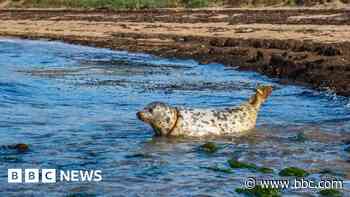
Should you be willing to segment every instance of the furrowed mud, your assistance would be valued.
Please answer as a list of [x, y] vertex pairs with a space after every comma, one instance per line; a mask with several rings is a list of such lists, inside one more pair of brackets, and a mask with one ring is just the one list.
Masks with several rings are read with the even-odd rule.
[[256, 71], [281, 80], [283, 82], [303, 84], [314, 88], [331, 90], [340, 95], [350, 96], [350, 28], [349, 24], [350, 12], [345, 9], [283, 9], [261, 10], [225, 9], [209, 10], [170, 10], [129, 11], [120, 11], [98, 10], [89, 11], [75, 10], [0, 10], [0, 35], [34, 39], [45, 38], [43, 39], [61, 40], [66, 42], [136, 52], [144, 52], [166, 57], [185, 58], [193, 58], [203, 63], [216, 62], [246, 70]]

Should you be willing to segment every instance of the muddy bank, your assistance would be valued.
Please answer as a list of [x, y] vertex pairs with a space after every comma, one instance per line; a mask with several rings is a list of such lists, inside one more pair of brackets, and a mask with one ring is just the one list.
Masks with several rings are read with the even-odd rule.
[[[193, 58], [203, 63], [216, 62], [246, 70], [257, 71], [271, 77], [279, 78], [283, 82], [289, 82], [301, 84], [320, 89], [330, 89], [341, 95], [350, 96], [350, 39], [348, 22], [349, 12], [345, 10], [320, 10], [309, 9], [305, 10], [189, 10], [129, 11], [117, 12], [105, 11], [49, 11], [45, 10], [35, 11], [13, 10], [1, 11], [0, 35], [34, 39], [41, 38], [60, 40], [71, 43], [136, 52], [144, 52], [166, 57], [187, 58]], [[238, 15], [239, 20], [233, 18]], [[306, 26], [301, 24], [311, 24]]]
[[148, 10], [136, 10], [132, 11], [128, 10], [118, 11], [100, 9], [98, 10], [75, 10], [53, 9], [49, 10], [39, 9], [34, 10], [18, 9], [0, 9], [0, 17], [5, 20], [23, 20], [27, 19], [34, 20], [84, 20], [98, 22], [154, 22], [177, 23], [200, 23], [223, 22], [228, 22], [231, 24], [294, 24], [333, 25], [350, 25], [350, 10], [345, 8], [339, 9], [326, 8], [322, 9], [307, 8], [303, 9], [289, 9], [272, 9], [268, 10], [264, 9], [170, 9]]

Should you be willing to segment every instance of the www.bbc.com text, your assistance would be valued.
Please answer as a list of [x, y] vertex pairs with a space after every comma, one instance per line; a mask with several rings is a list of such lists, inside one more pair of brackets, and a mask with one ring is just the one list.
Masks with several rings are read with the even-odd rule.
[[255, 186], [259, 186], [263, 188], [285, 189], [342, 189], [344, 184], [342, 180], [320, 180], [318, 181], [303, 179], [304, 178], [291, 180], [285, 179], [261, 179], [259, 180], [255, 178], [251, 177], [250, 177], [245, 180], [245, 188], [250, 189], [254, 188]]

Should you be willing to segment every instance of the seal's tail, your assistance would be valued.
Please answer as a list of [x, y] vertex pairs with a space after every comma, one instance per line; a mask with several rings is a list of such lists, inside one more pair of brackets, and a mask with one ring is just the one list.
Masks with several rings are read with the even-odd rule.
[[260, 108], [260, 105], [265, 102], [265, 101], [269, 96], [272, 92], [272, 86], [261, 86], [256, 89], [256, 94], [251, 97], [249, 101], [250, 104], [257, 108]]

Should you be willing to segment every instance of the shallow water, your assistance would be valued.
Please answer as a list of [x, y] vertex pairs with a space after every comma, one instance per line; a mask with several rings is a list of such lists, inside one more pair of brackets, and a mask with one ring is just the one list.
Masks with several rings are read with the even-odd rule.
[[[350, 154], [344, 151], [350, 139], [350, 107], [348, 99], [328, 93], [321, 93], [305, 88], [289, 85], [281, 85], [272, 80], [252, 72], [240, 72], [219, 64], [200, 65], [196, 62], [191, 60], [164, 59], [144, 54], [136, 54], [64, 44], [57, 42], [0, 39], [0, 145], [7, 145], [17, 143], [26, 143], [30, 145], [30, 151], [22, 154], [5, 149], [0, 149], [0, 188], [1, 196], [16, 196], [20, 194], [39, 196], [64, 196], [72, 193], [111, 196], [193, 196], [205, 194], [211, 196], [240, 196], [234, 192], [235, 188], [242, 187], [246, 177], [278, 177], [278, 171], [285, 167], [294, 166], [300, 167], [314, 173], [307, 178], [318, 180], [324, 176], [318, 172], [327, 168], [334, 172], [334, 176], [345, 181], [350, 179]], [[136, 118], [135, 112], [153, 101], [163, 101], [173, 105], [197, 107], [228, 107], [244, 101], [251, 95], [258, 84], [273, 84], [275, 89], [272, 95], [262, 108], [258, 121], [257, 129], [243, 137], [228, 139], [209, 139], [220, 145], [221, 149], [215, 154], [205, 154], [197, 148], [207, 140], [169, 139], [153, 138], [152, 130]], [[7, 168], [53, 168], [62, 170], [73, 169], [88, 169], [103, 170], [103, 181], [94, 183], [76, 183], [60, 182], [53, 184], [7, 184]], [[215, 166], [228, 167], [227, 160], [232, 157], [275, 169], [275, 174], [266, 175], [246, 170], [234, 170], [232, 174], [212, 171], [205, 168]], [[283, 195], [313, 196], [318, 190], [286, 190]], [[302, 133], [307, 137], [305, 141], [296, 140], [295, 136]], [[345, 184], [345, 193], [349, 192], [350, 185]]]

